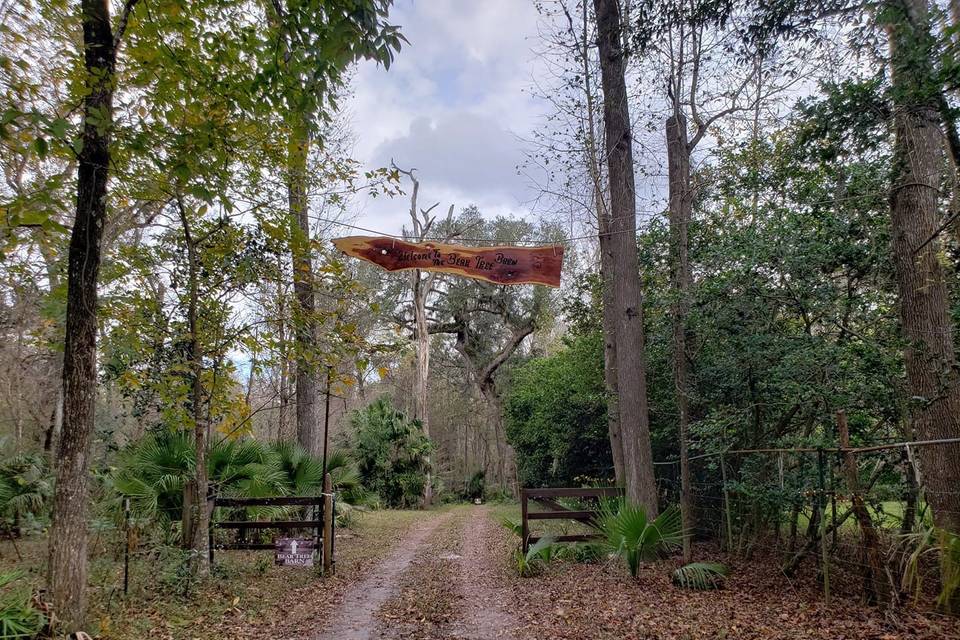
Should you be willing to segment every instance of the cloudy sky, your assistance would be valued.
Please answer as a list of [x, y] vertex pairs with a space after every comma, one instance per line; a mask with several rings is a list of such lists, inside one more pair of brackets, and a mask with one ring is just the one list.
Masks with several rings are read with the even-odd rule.
[[[389, 71], [367, 62], [360, 65], [352, 86], [354, 93], [346, 105], [356, 142], [353, 155], [369, 168], [388, 166], [392, 158], [402, 168], [416, 167], [421, 184], [421, 207], [440, 201], [439, 210], [475, 204], [485, 213], [528, 216], [536, 193], [529, 178], [517, 174], [523, 159], [524, 141], [543, 115], [544, 105], [528, 93], [538, 63], [535, 55], [538, 15], [530, 0], [396, 0], [390, 22], [400, 25], [408, 41]], [[358, 198], [351, 214], [359, 225], [394, 233], [408, 220], [406, 195], [391, 200]]]

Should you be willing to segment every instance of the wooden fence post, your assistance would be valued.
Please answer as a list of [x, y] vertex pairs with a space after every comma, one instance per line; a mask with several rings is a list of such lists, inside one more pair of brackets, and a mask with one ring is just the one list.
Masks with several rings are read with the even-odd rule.
[[326, 576], [330, 575], [332, 567], [332, 551], [333, 521], [334, 516], [333, 509], [332, 482], [329, 472], [324, 476], [323, 491], [323, 549], [322, 553], [323, 573]]
[[528, 521], [528, 496], [526, 490], [521, 488], [520, 496], [521, 500], [521, 548], [524, 555], [528, 549], [529, 528]]
[[843, 453], [844, 464], [848, 489], [851, 493], [852, 508], [861, 530], [861, 542], [864, 585], [867, 600], [883, 607], [887, 605], [889, 596], [878, 535], [864, 501], [859, 480], [859, 469], [853, 452], [849, 451], [850, 447], [849, 429], [846, 414], [841, 410], [836, 414], [840, 443]]
[[732, 526], [731, 509], [729, 493], [727, 485], [727, 476], [724, 457], [721, 453], [720, 460], [723, 500], [724, 506], [724, 515], [726, 523], [726, 545], [728, 554], [733, 552], [733, 539]]

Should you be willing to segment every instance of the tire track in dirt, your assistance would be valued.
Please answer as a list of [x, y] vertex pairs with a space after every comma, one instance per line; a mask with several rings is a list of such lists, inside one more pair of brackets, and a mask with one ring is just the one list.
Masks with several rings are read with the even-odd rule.
[[390, 554], [372, 569], [368, 577], [352, 586], [329, 618], [324, 628], [315, 636], [316, 640], [366, 640], [379, 637], [377, 612], [383, 604], [396, 595], [401, 575], [405, 572], [425, 541], [436, 529], [449, 520], [452, 514], [448, 513], [438, 516], [425, 515], [429, 520], [415, 526]]
[[515, 619], [505, 603], [513, 596], [503, 575], [504, 542], [505, 532], [494, 523], [488, 507], [461, 506], [456, 508], [453, 518], [435, 530], [400, 579], [400, 586], [395, 597], [386, 602], [377, 615], [381, 620], [381, 638], [393, 640], [505, 640], [514, 637]]
[[454, 627], [454, 637], [466, 640], [511, 639], [515, 637], [517, 622], [511, 611], [512, 591], [504, 582], [501, 575], [502, 567], [503, 533], [498, 524], [493, 521], [488, 507], [473, 508], [460, 532], [463, 552], [459, 577], [464, 612]]

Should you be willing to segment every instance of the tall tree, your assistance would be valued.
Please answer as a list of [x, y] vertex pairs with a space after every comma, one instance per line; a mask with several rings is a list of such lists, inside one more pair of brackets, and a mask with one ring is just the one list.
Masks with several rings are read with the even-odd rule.
[[316, 286], [312, 255], [313, 245], [309, 213], [309, 195], [312, 184], [310, 169], [311, 146], [317, 144], [318, 123], [328, 118], [328, 110], [335, 105], [336, 95], [343, 85], [347, 68], [359, 58], [374, 59], [388, 67], [401, 42], [398, 28], [385, 23], [391, 0], [338, 0], [319, 4], [303, 0], [284, 2], [271, 0], [266, 3], [276, 44], [274, 58], [268, 65], [272, 72], [270, 104], [278, 107], [284, 119], [287, 152], [285, 178], [287, 192], [293, 287], [295, 296], [296, 417], [298, 438], [307, 450], [316, 453], [320, 446], [318, 436], [319, 360]]
[[[939, 183], [944, 167], [944, 147], [940, 106], [942, 91], [935, 74], [936, 41], [931, 32], [930, 9], [926, 0], [890, 0], [880, 14], [888, 36], [894, 121], [894, 148], [890, 202], [891, 231], [901, 319], [905, 340], [904, 359], [913, 403], [911, 409], [914, 430], [919, 439], [944, 439], [960, 437], [960, 379], [948, 293], [940, 253]], [[926, 448], [920, 452], [921, 466], [937, 525], [955, 533], [960, 531], [960, 443]]]
[[604, 123], [610, 199], [610, 250], [613, 256], [616, 327], [618, 400], [620, 429], [624, 450], [624, 476], [626, 493], [629, 500], [644, 507], [651, 517], [659, 511], [651, 450], [647, 398], [643, 316], [636, 239], [636, 209], [631, 127], [625, 79], [626, 53], [623, 43], [619, 3], [615, 0], [594, 0], [598, 31], [597, 35], [600, 59], [604, 110]]
[[[535, 164], [543, 169], [545, 184], [541, 185], [542, 193], [556, 200], [561, 212], [568, 207], [571, 223], [584, 213], [586, 231], [597, 233], [597, 263], [601, 284], [597, 293], [604, 320], [604, 366], [607, 425], [616, 484], [623, 486], [623, 447], [620, 434], [618, 407], [615, 327], [613, 262], [610, 247], [610, 216], [602, 152], [603, 137], [597, 122], [600, 115], [599, 72], [596, 56], [592, 3], [588, 0], [558, 0], [552, 3], [537, 3], [537, 7], [544, 19], [540, 37], [545, 46], [541, 55], [549, 62], [548, 68], [557, 81], [546, 87], [542, 78], [537, 78], [536, 95], [551, 105], [552, 113], [542, 131], [535, 132], [535, 145], [530, 154]], [[557, 175], [562, 175], [562, 189], [552, 185]]]
[[68, 631], [78, 629], [83, 623], [86, 609], [88, 484], [89, 457], [94, 427], [96, 380], [97, 287], [107, 206], [107, 186], [111, 163], [110, 142], [113, 119], [113, 98], [115, 87], [116, 53], [137, 0], [127, 1], [115, 32], [111, 24], [108, 0], [84, 0], [80, 3], [86, 92], [83, 103], [83, 131], [77, 165], [77, 189], [75, 215], [70, 242], [67, 273], [67, 297], [63, 376], [64, 395], [62, 432], [58, 452], [57, 476], [49, 548], [48, 580], [54, 609]]

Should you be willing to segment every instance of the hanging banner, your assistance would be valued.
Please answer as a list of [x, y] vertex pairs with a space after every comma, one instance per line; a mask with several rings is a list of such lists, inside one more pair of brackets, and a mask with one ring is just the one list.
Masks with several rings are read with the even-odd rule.
[[351, 236], [332, 240], [334, 245], [346, 254], [369, 261], [389, 271], [416, 269], [449, 273], [488, 281], [497, 284], [539, 284], [554, 287], [560, 287], [563, 245], [528, 247], [507, 246], [495, 247], [473, 247], [429, 242], [425, 243], [413, 243], [393, 238], [370, 236]]

